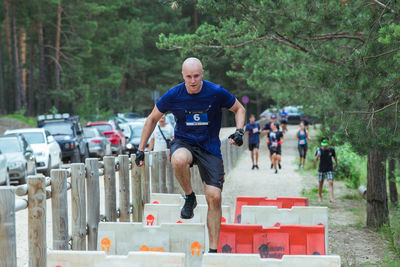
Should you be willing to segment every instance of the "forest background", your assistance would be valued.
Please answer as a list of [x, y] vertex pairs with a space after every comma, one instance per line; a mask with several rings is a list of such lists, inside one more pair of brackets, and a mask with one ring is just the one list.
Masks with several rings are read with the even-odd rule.
[[[182, 60], [189, 55], [199, 57], [204, 63], [206, 79], [222, 85], [239, 98], [249, 96], [248, 112], [258, 114], [268, 106], [302, 105], [306, 113], [317, 115], [322, 123], [320, 135], [329, 138], [334, 145], [348, 145], [358, 155], [367, 157], [367, 226], [377, 228], [389, 223], [388, 189], [392, 203], [397, 203], [396, 162], [399, 157], [400, 137], [399, 133], [400, 63], [400, 2], [396, 0], [311, 0], [307, 1], [275, 0], [218, 1], [116, 0], [3, 0], [0, 5], [0, 113], [5, 114], [17, 113], [29, 116], [58, 111], [74, 113], [87, 118], [101, 118], [120, 112], [132, 111], [147, 115], [154, 105], [153, 92], [158, 91], [161, 95], [174, 85], [182, 81], [180, 70]], [[223, 122], [228, 123], [229, 119], [225, 114]], [[389, 188], [385, 181], [389, 177]]]

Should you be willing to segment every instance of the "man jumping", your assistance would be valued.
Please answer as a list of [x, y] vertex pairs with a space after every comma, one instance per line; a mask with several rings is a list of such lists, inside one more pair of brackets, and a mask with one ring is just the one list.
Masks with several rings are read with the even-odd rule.
[[172, 88], [158, 100], [152, 112], [146, 120], [143, 130], [136, 158], [136, 164], [141, 167], [144, 162], [144, 148], [158, 121], [166, 111], [171, 111], [176, 118], [175, 137], [171, 144], [171, 161], [176, 177], [185, 193], [185, 203], [181, 211], [181, 217], [188, 220], [194, 216], [193, 211], [197, 204], [195, 193], [192, 189], [190, 178], [190, 167], [194, 164], [198, 165], [205, 192], [208, 207], [207, 224], [209, 235], [209, 252], [216, 253], [218, 242], [222, 215], [221, 202], [221, 194], [224, 181], [224, 170], [220, 147], [219, 133], [221, 126], [222, 108], [226, 108], [235, 113], [236, 131], [229, 138], [229, 144], [241, 146], [243, 141], [245, 114], [245, 109], [236, 98], [222, 87], [211, 82], [203, 80], [204, 71], [201, 62], [196, 58], [188, 58], [183, 62], [182, 71], [184, 82]]

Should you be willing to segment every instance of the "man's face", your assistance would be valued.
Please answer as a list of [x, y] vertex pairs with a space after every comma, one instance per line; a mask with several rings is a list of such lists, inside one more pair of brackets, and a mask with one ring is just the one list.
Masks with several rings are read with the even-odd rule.
[[249, 117], [249, 122], [252, 124], [254, 124], [255, 120], [255, 118], [256, 117], [253, 116]]
[[191, 65], [187, 65], [183, 66], [182, 71], [182, 75], [184, 79], [186, 87], [189, 92], [197, 92], [201, 89], [203, 74], [203, 70], [200, 65], [194, 64], [189, 64]]

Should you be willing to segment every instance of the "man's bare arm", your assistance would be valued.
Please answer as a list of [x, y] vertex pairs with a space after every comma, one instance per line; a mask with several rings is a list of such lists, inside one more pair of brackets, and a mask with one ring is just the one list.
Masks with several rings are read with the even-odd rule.
[[229, 110], [235, 113], [235, 117], [236, 127], [238, 129], [243, 129], [244, 127], [246, 112], [246, 111], [241, 103], [236, 99], [235, 103], [234, 104]]
[[144, 150], [148, 141], [156, 126], [158, 121], [159, 121], [163, 114], [158, 109], [156, 105], [153, 109], [153, 110], [146, 120], [143, 129], [140, 141], [139, 148], [137, 148], [141, 151], [145, 151]]

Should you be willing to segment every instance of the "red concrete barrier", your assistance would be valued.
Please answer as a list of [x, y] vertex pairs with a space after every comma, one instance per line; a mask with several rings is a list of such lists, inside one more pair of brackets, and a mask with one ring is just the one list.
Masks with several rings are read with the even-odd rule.
[[278, 197], [275, 199], [269, 199], [265, 197], [237, 197], [236, 202], [235, 218], [234, 223], [241, 223], [241, 210], [243, 205], [252, 206], [276, 206], [279, 208], [285, 208], [289, 209], [295, 206], [309, 206], [308, 198], [304, 197]]
[[282, 258], [283, 255], [326, 255], [325, 240], [325, 227], [322, 225], [313, 226], [293, 225], [286, 225], [264, 228], [260, 225], [222, 224], [218, 246], [218, 250], [224, 253], [257, 253], [263, 258]]

